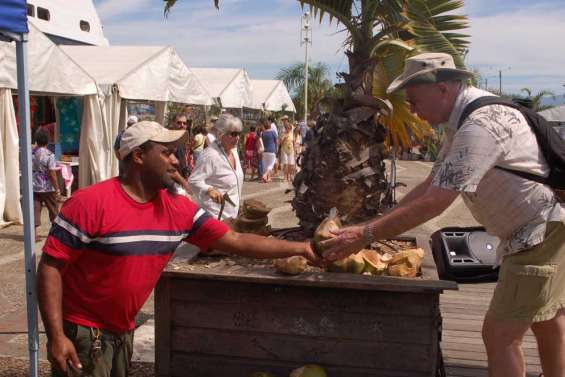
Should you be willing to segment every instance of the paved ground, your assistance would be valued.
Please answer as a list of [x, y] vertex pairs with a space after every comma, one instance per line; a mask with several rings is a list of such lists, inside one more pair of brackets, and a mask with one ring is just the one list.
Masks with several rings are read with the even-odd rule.
[[[21, 226], [11, 226], [0, 230], [0, 357], [27, 357], [27, 331], [25, 293], [25, 283], [23, 259], [23, 230]], [[289, 202], [292, 198], [292, 193], [287, 191], [288, 185], [281, 182], [275, 182], [268, 184], [264, 184], [253, 182], [246, 182], [244, 188], [244, 198], [254, 197], [265, 202], [274, 208], [270, 215], [270, 221], [274, 228], [297, 226], [297, 220], [293, 213]], [[152, 362], [154, 358], [153, 347], [153, 301], [152, 296], [143, 307], [139, 320], [143, 324], [136, 333], [135, 352], [134, 356], [136, 360]], [[466, 209], [463, 203], [458, 199], [442, 216], [427, 223], [413, 230], [411, 234], [423, 234], [428, 236], [434, 231], [445, 226], [470, 226], [476, 224]], [[414, 187], [424, 179], [430, 171], [431, 163], [400, 161], [398, 167], [398, 180], [408, 186], [397, 189], [399, 199], [409, 190]], [[44, 343], [44, 336], [41, 335], [41, 350], [40, 357], [45, 360]], [[46, 236], [48, 232], [48, 226], [41, 226], [40, 235]], [[47, 215], [44, 210], [43, 223], [48, 224]], [[41, 242], [36, 244], [36, 252], [40, 252]]]

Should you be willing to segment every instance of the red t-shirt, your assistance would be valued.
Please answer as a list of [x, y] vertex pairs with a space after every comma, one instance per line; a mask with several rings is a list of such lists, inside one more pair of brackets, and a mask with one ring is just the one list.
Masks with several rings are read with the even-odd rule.
[[63, 316], [65, 320], [85, 326], [100, 328], [114, 332], [121, 333], [134, 329], [135, 317], [156, 284], [161, 272], [179, 244], [183, 240], [204, 249], [225, 234], [229, 228], [221, 222], [215, 219], [184, 196], [169, 194], [165, 189], [151, 202], [142, 204], [134, 201], [123, 189], [118, 179], [114, 178], [75, 192], [65, 204], [54, 222], [43, 250], [47, 254], [66, 263], [62, 269], [63, 287]]

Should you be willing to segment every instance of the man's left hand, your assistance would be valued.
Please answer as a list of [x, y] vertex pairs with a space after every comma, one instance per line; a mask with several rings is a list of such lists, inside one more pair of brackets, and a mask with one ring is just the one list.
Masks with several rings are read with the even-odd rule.
[[320, 242], [320, 245], [323, 251], [324, 259], [331, 262], [332, 261], [340, 260], [363, 249], [366, 245], [366, 241], [363, 234], [364, 226], [351, 226], [349, 227], [333, 231], [332, 232], [336, 237]]

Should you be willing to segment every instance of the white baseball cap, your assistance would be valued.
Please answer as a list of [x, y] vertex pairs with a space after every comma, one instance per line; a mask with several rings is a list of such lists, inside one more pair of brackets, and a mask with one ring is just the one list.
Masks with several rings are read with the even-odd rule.
[[153, 121], [142, 121], [134, 124], [125, 130], [124, 131], [121, 136], [119, 145], [118, 154], [121, 161], [136, 148], [148, 141], [152, 141], [160, 143], [174, 143], [176, 144], [185, 141], [188, 135], [186, 130], [170, 130], [165, 128], [158, 123]]

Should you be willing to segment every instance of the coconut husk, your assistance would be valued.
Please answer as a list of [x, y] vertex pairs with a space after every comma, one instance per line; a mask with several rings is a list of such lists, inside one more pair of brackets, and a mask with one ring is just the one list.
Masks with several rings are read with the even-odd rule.
[[279, 272], [290, 275], [297, 275], [301, 273], [306, 269], [307, 265], [307, 260], [300, 256], [292, 256], [294, 257], [275, 259], [273, 262], [275, 269]]
[[387, 263], [383, 259], [381, 255], [375, 250], [364, 249], [358, 253], [362, 256], [363, 260], [364, 258], [365, 266], [363, 272], [367, 272], [373, 275], [381, 275], [385, 273], [387, 269]]
[[269, 214], [272, 208], [268, 207], [262, 202], [258, 200], [254, 199], [248, 199], [243, 201], [243, 213], [246, 218], [251, 219], [257, 219], [265, 217]]
[[268, 217], [264, 216], [264, 217], [256, 219], [250, 219], [242, 215], [240, 215], [235, 221], [234, 227], [238, 232], [247, 233], [252, 233], [261, 234], [265, 233], [266, 227], [268, 223]]
[[393, 256], [387, 266], [387, 273], [392, 276], [405, 277], [416, 277], [420, 271], [424, 255], [423, 249], [418, 248], [416, 249], [411, 249], [403, 250]]

